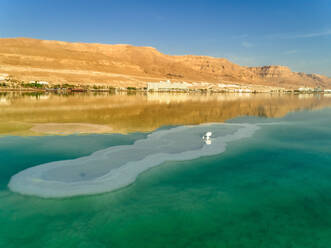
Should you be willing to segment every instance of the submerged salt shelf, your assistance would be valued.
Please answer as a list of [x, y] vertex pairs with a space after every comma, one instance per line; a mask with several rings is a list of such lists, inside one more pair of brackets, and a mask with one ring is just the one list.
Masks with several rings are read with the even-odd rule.
[[[225, 151], [226, 145], [229, 142], [252, 136], [259, 127], [253, 124], [206, 124], [195, 126], [182, 126], [164, 130], [159, 130], [152, 133], [145, 139], [136, 141], [133, 145], [117, 146], [98, 151], [88, 156], [72, 160], [59, 161], [44, 164], [27, 169], [13, 176], [9, 183], [10, 190], [23, 194], [44, 197], [66, 197], [79, 195], [94, 194], [108, 192], [125, 186], [135, 181], [136, 177], [141, 173], [166, 161], [174, 161], [189, 160], [205, 156], [219, 154]], [[208, 131], [212, 131], [211, 144], [207, 145], [202, 139], [203, 135]]]

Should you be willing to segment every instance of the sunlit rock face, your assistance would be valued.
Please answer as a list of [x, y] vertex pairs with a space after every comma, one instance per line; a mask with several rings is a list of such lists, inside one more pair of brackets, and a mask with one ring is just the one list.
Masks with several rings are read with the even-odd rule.
[[139, 47], [128, 45], [120, 45], [63, 42], [21, 38], [1, 38], [0, 43], [0, 63], [1, 71], [12, 76], [17, 79], [26, 81], [33, 80], [45, 80], [52, 83], [66, 83], [91, 85], [96, 84], [109, 85], [117, 87], [146, 87], [146, 82], [170, 79], [178, 81], [217, 83], [221, 81], [234, 83], [238, 82], [258, 86], [262, 85], [282, 87], [295, 87], [305, 85], [313, 87], [320, 86], [331, 86], [331, 79], [326, 77], [312, 78], [308, 74], [291, 72], [288, 67], [280, 66], [248, 67], [237, 65], [224, 58], [217, 58], [206, 56], [195, 56], [191, 55], [181, 56], [166, 55], [151, 47]]
[[[27, 169], [13, 176], [9, 183], [9, 188], [13, 191], [18, 193], [43, 197], [66, 197], [80, 195], [108, 192], [123, 187], [133, 182], [139, 174], [148, 169], [161, 164], [166, 161], [177, 161], [194, 159], [204, 156], [219, 154], [225, 151], [226, 146], [229, 142], [249, 137], [259, 128], [256, 124], [205, 124], [196, 126], [182, 126], [153, 132], [144, 139], [136, 141], [133, 145], [116, 146], [96, 152], [88, 156], [72, 160], [52, 162]], [[203, 138], [206, 133], [212, 131], [211, 142], [206, 143]]]
[[286, 86], [290, 88], [297, 88], [302, 86], [300, 85], [306, 85], [312, 87], [317, 87], [317, 86], [326, 88], [330, 87], [331, 83], [331, 79], [322, 75], [314, 74], [309, 74], [293, 72], [289, 67], [285, 66], [264, 66], [260, 67], [251, 67], [247, 69], [254, 74], [256, 78], [260, 78], [273, 83], [280, 85]]

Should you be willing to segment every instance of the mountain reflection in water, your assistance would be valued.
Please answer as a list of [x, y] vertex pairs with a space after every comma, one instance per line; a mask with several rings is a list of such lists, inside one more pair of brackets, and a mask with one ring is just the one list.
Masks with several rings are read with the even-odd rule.
[[331, 95], [292, 95], [270, 94], [178, 94], [163, 93], [111, 94], [80, 94], [66, 95], [10, 92], [11, 93], [0, 93], [0, 135], [33, 135], [56, 134], [93, 133], [122, 133], [151, 131], [163, 126], [176, 125], [198, 124], [212, 122], [222, 122], [239, 116], [253, 116], [273, 118], [285, 116], [288, 112], [315, 109], [331, 106]]

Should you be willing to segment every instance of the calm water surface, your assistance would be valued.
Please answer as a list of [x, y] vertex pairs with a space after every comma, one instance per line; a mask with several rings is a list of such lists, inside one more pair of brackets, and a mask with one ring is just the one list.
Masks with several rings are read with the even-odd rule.
[[[239, 96], [229, 95], [207, 96], [170, 95], [154, 96], [139, 95], [131, 96], [82, 95], [66, 96], [48, 95], [44, 96], [7, 94], [1, 95], [0, 116], [0, 221], [0, 247], [255, 247], [331, 247], [331, 108], [331, 99], [326, 96], [283, 96], [273, 95]], [[134, 184], [114, 192], [99, 195], [75, 197], [67, 199], [45, 199], [20, 195], [10, 192], [7, 187], [10, 177], [22, 170], [45, 162], [81, 157], [110, 146], [130, 144], [160, 127], [222, 121], [235, 122], [276, 122], [280, 124], [263, 126], [253, 137], [229, 144], [225, 153], [215, 156], [180, 162], [167, 162], [140, 175]]]

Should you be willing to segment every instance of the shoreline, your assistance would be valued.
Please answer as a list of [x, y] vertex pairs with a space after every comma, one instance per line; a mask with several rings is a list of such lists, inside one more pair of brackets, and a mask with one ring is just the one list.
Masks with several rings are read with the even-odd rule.
[[264, 91], [256, 90], [248, 92], [229, 91], [223, 90], [207, 90], [203, 89], [191, 90], [173, 90], [165, 91], [167, 90], [154, 91], [150, 91], [143, 89], [125, 89], [121, 88], [101, 89], [76, 90], [64, 89], [39, 89], [29, 88], [25, 89], [3, 88], [0, 87], [0, 93], [12, 92], [43, 93], [66, 94], [92, 93], [106, 93], [119, 94], [125, 92], [129, 94], [141, 93], [152, 94], [194, 94], [199, 94], [203, 95], [206, 94], [297, 94], [295, 95], [302, 94], [324, 94], [329, 95], [331, 92], [327, 91], [300, 91], [291, 89], [283, 90], [274, 90]]

